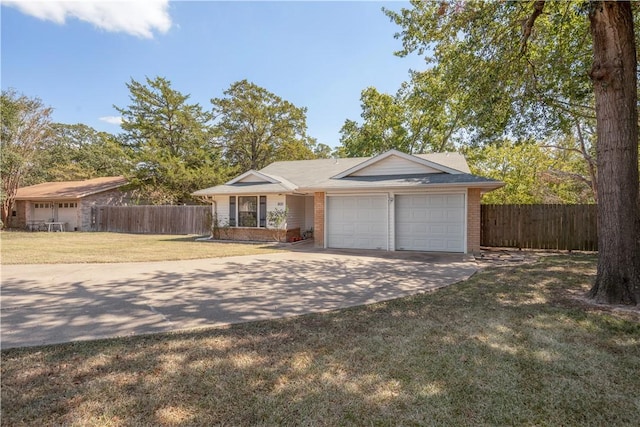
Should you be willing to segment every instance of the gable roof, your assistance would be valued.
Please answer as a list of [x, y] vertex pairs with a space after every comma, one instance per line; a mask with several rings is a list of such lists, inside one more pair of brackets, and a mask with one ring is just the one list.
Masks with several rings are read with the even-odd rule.
[[[390, 150], [377, 156], [371, 157], [303, 160], [274, 162], [259, 171], [250, 171], [243, 174], [225, 184], [196, 191], [193, 195], [202, 196], [244, 194], [308, 192], [326, 189], [411, 187], [418, 186], [463, 186], [467, 184], [474, 187], [497, 188], [503, 184], [499, 181], [472, 175], [464, 156], [458, 153], [439, 153], [411, 155], [394, 150]], [[391, 169], [381, 174], [379, 166], [392, 158], [417, 167], [410, 167], [401, 175]], [[240, 182], [249, 175], [274, 178], [275, 182], [265, 179], [265, 182]], [[442, 175], [438, 179], [434, 175]], [[420, 180], [416, 177], [425, 178]]]
[[91, 195], [115, 189], [127, 184], [127, 180], [120, 175], [115, 177], [103, 177], [80, 181], [48, 182], [20, 188], [17, 191], [15, 200], [31, 200], [76, 199], [82, 198]]
[[[272, 163], [259, 171], [264, 173], [286, 177], [288, 180], [302, 188], [312, 187], [315, 184], [323, 182], [341, 173], [385, 154], [373, 157], [339, 158], [289, 161], [280, 161]], [[450, 153], [437, 153], [414, 155], [411, 157], [417, 157], [463, 173], [471, 173], [465, 158], [461, 154], [449, 152]]]
[[344, 171], [332, 177], [338, 179], [354, 175], [368, 176], [385, 175], [385, 173], [379, 173], [380, 169], [376, 169], [376, 173], [365, 173], [366, 169], [371, 169], [375, 166], [393, 158], [397, 158], [407, 166], [419, 167], [421, 173], [434, 173], [443, 172], [453, 174], [461, 173], [460, 171], [432, 161], [428, 159], [415, 156], [392, 149], [379, 155], [368, 159], [355, 166]]
[[281, 186], [290, 190], [294, 190], [297, 186], [286, 179], [282, 177], [265, 173], [260, 171], [250, 170], [227, 182], [225, 185], [242, 184], [258, 185], [264, 183], [277, 184], [281, 184]]
[[227, 182], [226, 185], [230, 185], [241, 182], [252, 183], [263, 182], [274, 183], [279, 182], [275, 178], [267, 175], [252, 169], [242, 174]]

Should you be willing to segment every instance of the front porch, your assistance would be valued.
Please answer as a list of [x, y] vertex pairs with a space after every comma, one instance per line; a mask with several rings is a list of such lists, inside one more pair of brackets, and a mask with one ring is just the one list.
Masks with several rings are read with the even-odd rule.
[[[258, 195], [247, 195], [213, 196], [212, 201], [212, 211], [214, 218], [211, 230], [212, 239], [221, 240], [267, 242], [289, 242], [308, 239], [314, 236], [314, 195], [272, 194]], [[286, 219], [280, 224], [270, 223], [270, 214], [277, 211], [286, 212]]]

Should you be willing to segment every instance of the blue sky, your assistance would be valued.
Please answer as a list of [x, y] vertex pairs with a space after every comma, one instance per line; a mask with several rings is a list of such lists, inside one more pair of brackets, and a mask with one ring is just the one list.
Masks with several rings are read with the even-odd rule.
[[360, 91], [374, 85], [379, 91], [394, 93], [407, 78], [409, 69], [424, 69], [424, 61], [416, 56], [401, 58], [392, 55], [402, 44], [392, 36], [400, 29], [380, 11], [383, 6], [396, 10], [409, 5], [404, 2], [209, 2], [204, 1], [135, 3], [123, 1], [95, 3], [95, 9], [81, 2], [57, 3], [19, 2], [19, 7], [2, 0], [1, 17], [1, 89], [13, 88], [54, 108], [53, 120], [62, 123], [83, 123], [99, 130], [118, 134], [120, 126], [108, 122], [118, 115], [113, 105], [124, 107], [130, 103], [126, 84], [132, 78], [138, 81], [159, 76], [169, 79], [173, 87], [208, 109], [211, 97], [223, 97], [223, 91], [236, 81], [247, 79], [300, 107], [307, 107], [308, 134], [333, 147], [339, 144], [339, 130], [346, 118], [360, 120]]

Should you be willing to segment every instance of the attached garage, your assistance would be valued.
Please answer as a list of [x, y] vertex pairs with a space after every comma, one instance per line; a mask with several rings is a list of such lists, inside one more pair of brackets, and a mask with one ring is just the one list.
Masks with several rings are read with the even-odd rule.
[[397, 195], [395, 199], [396, 219], [396, 250], [431, 251], [456, 252], [465, 252], [465, 194], [414, 194], [412, 195]]
[[[464, 194], [423, 194], [355, 195], [341, 196], [331, 195], [327, 197], [327, 248], [341, 248], [424, 251], [443, 252], [465, 252], [465, 220], [466, 214]], [[390, 249], [390, 242], [395, 242], [395, 247]], [[390, 215], [391, 210], [395, 215]]]
[[[209, 198], [217, 215], [224, 214], [225, 207], [216, 201], [216, 197], [226, 198], [248, 194], [286, 195], [286, 207], [289, 211], [288, 222], [295, 218], [307, 218], [307, 212], [313, 212], [313, 217], [305, 221], [305, 227], [313, 226], [311, 235], [317, 248], [367, 249], [389, 251], [403, 250], [412, 251], [473, 253], [480, 250], [480, 200], [483, 193], [504, 186], [502, 182], [472, 174], [464, 157], [459, 153], [407, 154], [394, 149], [374, 156], [359, 158], [354, 157], [275, 162], [259, 171], [248, 171], [225, 184], [194, 192], [196, 196]], [[305, 196], [308, 203], [288, 203], [293, 197]]]
[[327, 247], [335, 248], [379, 249], [388, 250], [388, 196], [384, 195], [348, 196], [328, 196], [326, 202], [327, 208]]
[[[95, 224], [93, 220], [92, 207], [98, 205], [124, 205], [128, 203], [130, 197], [127, 193], [120, 190], [127, 182], [126, 178], [119, 176], [113, 177], [103, 177], [80, 181], [47, 182], [18, 189], [15, 199], [14, 214], [15, 220], [11, 222], [11, 227], [26, 228], [30, 230], [47, 229], [55, 222], [57, 230], [78, 231], [92, 231]], [[50, 226], [46, 227], [47, 222]]]

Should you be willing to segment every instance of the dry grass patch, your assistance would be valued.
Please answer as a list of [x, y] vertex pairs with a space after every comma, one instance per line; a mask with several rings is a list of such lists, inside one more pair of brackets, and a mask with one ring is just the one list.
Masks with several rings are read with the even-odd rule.
[[0, 232], [0, 250], [2, 264], [46, 264], [69, 263], [109, 263], [180, 260], [211, 258], [268, 253], [280, 250], [276, 244], [252, 244], [196, 241], [198, 236], [146, 235], [96, 232], [43, 233], [11, 232]]
[[595, 273], [594, 256], [563, 256], [543, 259], [536, 264], [485, 270], [466, 282], [423, 295], [329, 313], [200, 331], [11, 350], [2, 352], [2, 425], [327, 425], [640, 425], [640, 389], [637, 375], [640, 370], [640, 313], [582, 304], [575, 296], [586, 292]]

